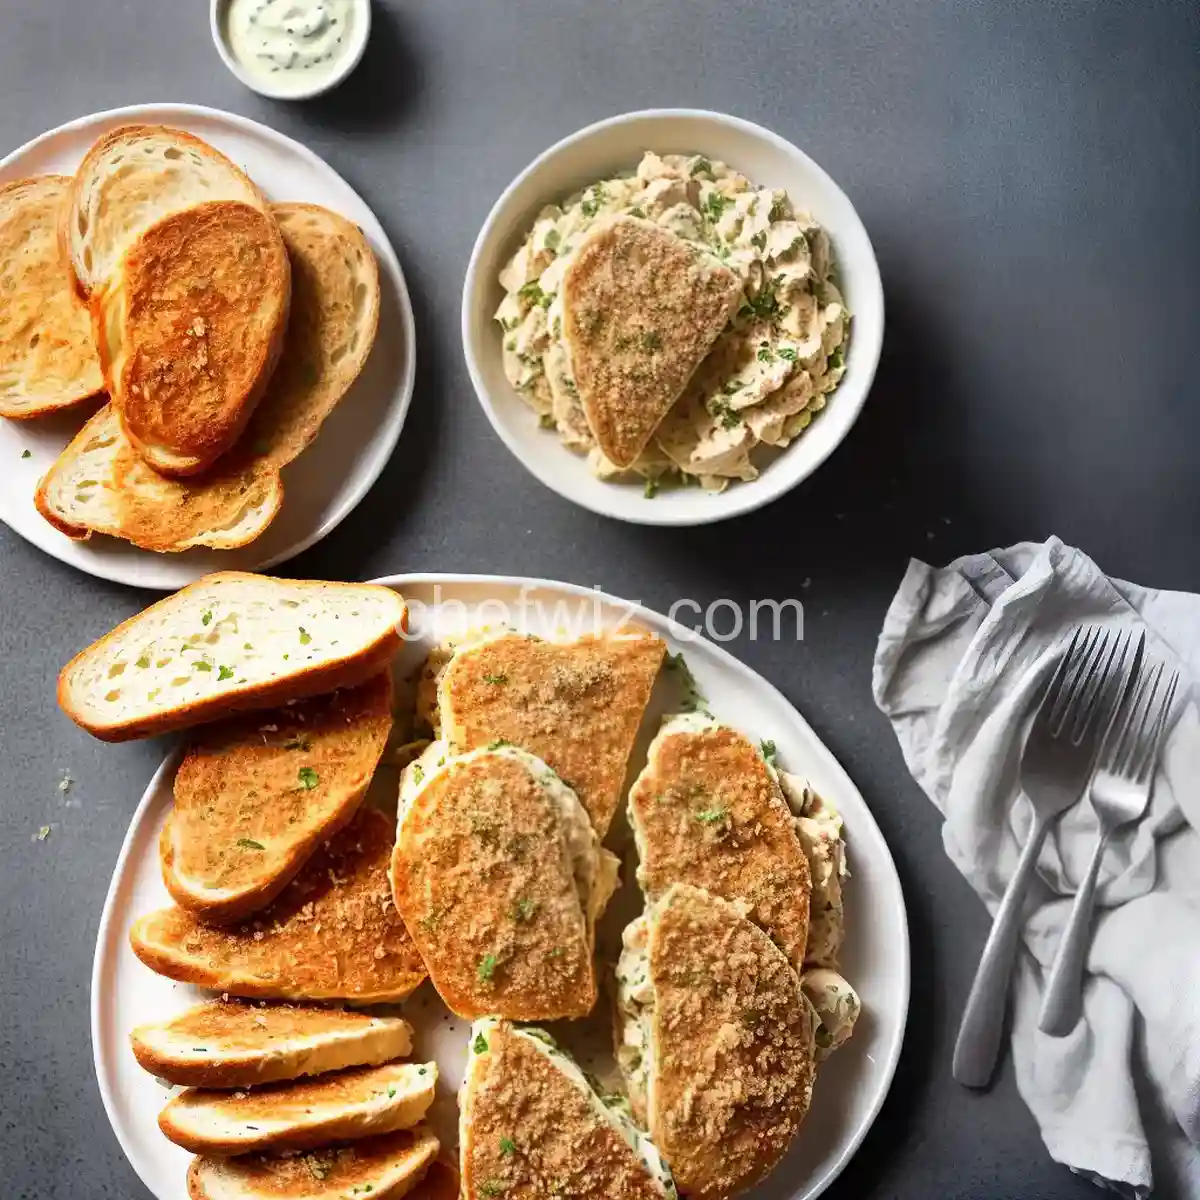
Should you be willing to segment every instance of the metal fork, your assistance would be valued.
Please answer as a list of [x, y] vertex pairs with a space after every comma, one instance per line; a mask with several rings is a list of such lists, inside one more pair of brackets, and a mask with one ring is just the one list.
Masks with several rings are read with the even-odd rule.
[[1098, 627], [1078, 628], [1042, 697], [1023, 752], [1020, 774], [1022, 791], [1028, 796], [1034, 811], [1033, 826], [997, 912], [968, 997], [955, 1046], [952, 1069], [954, 1078], [964, 1086], [983, 1087], [989, 1082], [998, 1056], [1009, 983], [1023, 923], [1023, 907], [1041, 848], [1052, 820], [1081, 799], [1093, 768], [1107, 712], [1111, 712], [1132, 641], [1130, 633], [1118, 635]]
[[1084, 965], [1088, 951], [1098, 872], [1111, 835], [1120, 828], [1142, 818], [1149, 804], [1158, 756], [1179, 681], [1177, 670], [1164, 682], [1164, 665], [1160, 662], [1138, 680], [1136, 689], [1128, 689], [1120, 710], [1111, 722], [1090, 791], [1090, 800], [1099, 824], [1098, 841], [1077, 895], [1053, 963], [1039, 1015], [1039, 1028], [1048, 1035], [1064, 1036], [1074, 1028], [1081, 1014]]

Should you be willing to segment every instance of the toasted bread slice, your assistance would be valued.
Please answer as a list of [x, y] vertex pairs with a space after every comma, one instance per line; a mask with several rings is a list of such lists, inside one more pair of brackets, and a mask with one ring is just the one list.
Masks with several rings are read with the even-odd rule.
[[733, 314], [742, 290], [738, 276], [715, 257], [656, 224], [633, 217], [620, 217], [593, 230], [574, 254], [563, 278], [563, 330], [579, 395], [590, 430], [606, 457], [618, 467], [632, 466]]
[[121, 522], [120, 506], [116, 492], [113, 465], [122, 446], [127, 444], [111, 405], [105, 404], [84, 424], [40, 482], [34, 498], [35, 506], [43, 517], [62, 533], [75, 540], [86, 540], [94, 532], [117, 535]]
[[285, 353], [266, 393], [250, 422], [246, 435], [250, 451], [278, 468], [289, 464], [315, 439], [322, 423], [350, 388], [365, 365], [376, 336], [381, 301], [378, 268], [374, 254], [360, 228], [338, 214], [315, 204], [285, 203], [270, 206], [282, 235], [292, 267], [292, 302]]
[[189, 1200], [341, 1200], [357, 1196], [378, 1200], [394, 1200], [410, 1194], [419, 1196], [418, 1188], [441, 1148], [436, 1137], [427, 1127], [422, 1126], [293, 1156], [254, 1154], [230, 1159], [207, 1156], [194, 1159], [188, 1174]]
[[58, 675], [58, 701], [64, 712], [94, 736], [111, 742], [149, 736], [360, 684], [387, 667], [401, 644], [406, 608], [400, 595], [382, 586], [279, 579], [242, 572], [220, 572], [205, 576], [126, 621], [74, 657]]
[[210, 201], [234, 200], [266, 211], [266, 201], [259, 189], [230, 159], [194, 135], [164, 126], [128, 125], [112, 130], [92, 145], [76, 172], [69, 205], [62, 214], [61, 237], [67, 249], [79, 289], [87, 297], [114, 274], [127, 248], [162, 218]]
[[83, 402], [102, 391], [104, 383], [87, 310], [72, 287], [70, 269], [59, 242], [60, 215], [69, 201], [71, 178], [58, 175], [44, 175], [0, 186], [0, 276], [4, 281], [4, 302], [0, 309], [0, 416], [21, 419], [39, 416]]
[[440, 996], [456, 1015], [472, 1018], [491, 1013], [523, 1020], [583, 1017], [593, 1009], [598, 991], [593, 960], [595, 922], [616, 887], [617, 860], [601, 847], [580, 800], [541, 760], [512, 746], [446, 759], [444, 744], [435, 743], [407, 768], [402, 781], [398, 837], [390, 868], [393, 896]]
[[606, 834], [618, 803], [631, 750], [666, 649], [661, 639], [643, 631], [630, 630], [560, 643], [517, 634], [505, 635], [461, 649], [443, 673], [438, 690], [442, 735], [457, 754], [506, 740], [540, 757], [577, 793], [601, 838]]
[[476, 1022], [471, 1031], [471, 1051], [460, 1106], [460, 1159], [463, 1197], [505, 1196], [507, 1200], [538, 1200], [552, 1196], [588, 1197], [597, 1200], [674, 1200], [675, 1190], [670, 1171], [651, 1142], [618, 1109], [606, 1105], [577, 1066], [543, 1031], [489, 1018]]
[[[280, 471], [314, 439], [322, 423], [343, 398], [369, 356], [377, 327], [380, 296], [377, 265], [365, 237], [353, 223], [316, 205], [279, 204], [270, 206], [284, 238], [292, 268], [292, 301], [282, 359], [236, 448], [215, 469], [195, 479], [168, 479], [147, 467], [122, 432], [111, 407], [102, 428], [106, 453], [91, 453], [84, 475], [77, 459], [102, 431], [93, 428], [90, 442], [78, 439], [65, 450], [42, 483], [37, 500], [39, 512], [70, 537], [86, 537], [90, 531], [111, 534], [156, 552], [178, 552], [197, 546], [226, 550], [248, 544], [262, 534], [280, 510], [285, 491]], [[80, 492], [73, 484], [88, 477], [101, 485]]]
[[795, 821], [775, 775], [757, 746], [743, 735], [703, 714], [693, 713], [668, 719], [650, 746], [647, 765], [629, 791], [629, 812], [639, 854], [638, 882], [647, 897], [654, 901], [676, 882], [689, 882], [725, 899], [746, 903], [750, 918], [762, 927], [799, 972], [805, 958], [812, 886], [808, 859], [795, 829]]
[[385, 748], [392, 724], [392, 680], [385, 670], [368, 683], [253, 716], [243, 716], [204, 728], [188, 749], [174, 780], [174, 807], [162, 831], [160, 850], [164, 881], [175, 902], [209, 923], [225, 923], [240, 919], [273, 900], [320, 844], [346, 825], [357, 810]]
[[126, 250], [118, 269], [94, 294], [92, 304], [97, 343], [110, 397], [126, 433], [141, 456], [155, 471], [170, 476], [194, 475], [212, 466], [238, 439], [267, 386], [284, 344], [290, 298], [290, 264], [281, 234], [269, 210], [236, 201], [212, 201], [163, 217]]
[[270, 1084], [247, 1091], [188, 1090], [173, 1098], [157, 1119], [162, 1133], [171, 1141], [197, 1154], [224, 1156], [279, 1149], [310, 1149], [335, 1141], [346, 1141], [413, 1127], [421, 1121], [433, 1102], [437, 1071], [436, 1064], [393, 1063], [381, 1066], [352, 1068], [310, 1080]]
[[404, 1000], [425, 978], [425, 969], [391, 899], [387, 872], [394, 841], [391, 821], [375, 809], [361, 809], [350, 824], [314, 854], [274, 902], [241, 925], [226, 927], [205, 926], [180, 907], [163, 909], [140, 918], [129, 932], [132, 948], [141, 961], [161, 975], [207, 988], [250, 998], [323, 1001], [338, 1000], [366, 1005]]
[[702, 1200], [725, 1200], [753, 1185], [771, 1171], [787, 1151], [809, 1108], [813, 1081], [816, 1019], [795, 971], [767, 935], [738, 906], [690, 885], [675, 884], [625, 932], [625, 947], [618, 969], [618, 1004], [623, 1024], [618, 1061], [626, 1075], [631, 1104], [671, 1167], [682, 1194]]
[[130, 1036], [134, 1056], [144, 1069], [173, 1084], [206, 1088], [241, 1088], [364, 1065], [373, 1066], [407, 1055], [412, 1049], [412, 1026], [399, 1018], [371, 1016], [337, 1009], [215, 1000], [200, 1004], [169, 1020], [135, 1027]]
[[131, 445], [111, 404], [104, 404], [62, 452], [40, 483], [34, 501], [43, 518], [69, 537], [82, 541], [97, 533], [122, 538], [151, 551], [181, 551], [198, 546], [227, 550], [258, 538], [277, 514], [284, 498], [280, 473], [261, 461], [206, 477], [201, 481], [171, 480], [146, 467]]

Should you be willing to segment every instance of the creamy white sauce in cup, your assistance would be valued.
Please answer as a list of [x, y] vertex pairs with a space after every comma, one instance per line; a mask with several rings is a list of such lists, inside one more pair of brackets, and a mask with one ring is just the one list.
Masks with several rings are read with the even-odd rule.
[[225, 38], [231, 57], [250, 80], [279, 95], [310, 93], [343, 72], [348, 58], [357, 52], [360, 42], [358, 5], [352, 0], [228, 0], [225, 17]]

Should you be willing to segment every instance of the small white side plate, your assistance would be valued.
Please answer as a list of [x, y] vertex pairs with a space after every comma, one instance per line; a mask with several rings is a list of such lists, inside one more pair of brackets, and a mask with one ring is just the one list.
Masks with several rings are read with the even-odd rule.
[[140, 105], [87, 116], [42, 135], [0, 161], [0, 184], [42, 173], [72, 174], [91, 144], [109, 130], [130, 123], [168, 124], [191, 132], [214, 145], [247, 171], [272, 200], [317, 202], [360, 225], [378, 260], [381, 286], [380, 326], [375, 345], [360, 378], [323, 426], [317, 442], [284, 471], [285, 499], [279, 515], [260, 539], [237, 551], [192, 550], [178, 555], [156, 554], [101, 535], [75, 543], [48, 524], [33, 505], [37, 484], [93, 408], [22, 423], [0, 419], [0, 520], [48, 554], [89, 574], [138, 587], [177, 589], [213, 570], [226, 569], [259, 570], [284, 562], [326, 536], [353, 510], [383, 470], [400, 434], [413, 391], [416, 353], [413, 315], [404, 276], [385, 232], [367, 205], [331, 167], [305, 146], [261, 124], [229, 113], [191, 105]]
[[[629, 619], [666, 637], [673, 652], [680, 650], [715, 715], [755, 737], [775, 740], [783, 768], [805, 775], [844, 815], [851, 875], [846, 892], [847, 932], [842, 969], [862, 997], [864, 1008], [855, 1036], [819, 1070], [812, 1109], [792, 1152], [766, 1182], [750, 1194], [751, 1200], [813, 1200], [829, 1186], [855, 1152], [881, 1107], [898, 1062], [908, 1010], [910, 977], [909, 941], [903, 893], [888, 848], [862, 797], [839, 764], [782, 694], [730, 654], [651, 611], [597, 592], [560, 583], [507, 577], [424, 575], [389, 577], [376, 581], [397, 588], [409, 602], [412, 620], [411, 638], [393, 668], [400, 682], [440, 636], [470, 624], [504, 621], [534, 633], [582, 633]], [[170, 902], [159, 873], [158, 835], [169, 808], [176, 755], [171, 755], [155, 775], [134, 816], [113, 875], [100, 924], [92, 980], [91, 1011], [94, 1060], [101, 1095], [116, 1136], [136, 1172], [158, 1200], [186, 1200], [185, 1176], [190, 1156], [163, 1138], [155, 1121], [169, 1093], [137, 1065], [129, 1048], [129, 1031], [142, 1022], [165, 1019], [202, 999], [199, 990], [156, 976], [133, 956], [126, 934], [139, 915]], [[439, 1062], [439, 1096], [432, 1119], [449, 1150], [454, 1146], [455, 1094], [462, 1079], [468, 1024], [451, 1017], [427, 983], [402, 1008], [417, 1030], [414, 1057]], [[597, 935], [602, 952], [641, 906], [627, 866], [624, 883]], [[646, 746], [662, 712], [672, 710], [672, 671], [663, 672], [631, 761], [631, 775], [644, 766]], [[386, 769], [377, 778], [379, 802], [394, 801], [396, 773]], [[603, 1013], [588, 1022], [607, 1029]]]

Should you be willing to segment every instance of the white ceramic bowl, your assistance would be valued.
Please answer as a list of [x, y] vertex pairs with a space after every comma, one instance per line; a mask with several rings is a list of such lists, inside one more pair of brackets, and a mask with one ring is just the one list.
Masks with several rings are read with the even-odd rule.
[[246, 72], [231, 51], [226, 29], [226, 14], [230, 0], [210, 0], [210, 28], [212, 39], [225, 66], [248, 88], [268, 98], [286, 100], [307, 100], [323, 94], [338, 86], [359, 65], [369, 39], [371, 26], [371, 0], [354, 0], [354, 25], [351, 42], [344, 58], [333, 73], [319, 78], [316, 82], [305, 88], [282, 85], [273, 88], [269, 83]]
[[[511, 183], [494, 205], [474, 245], [465, 281], [462, 314], [464, 352], [474, 387], [491, 423], [506, 445], [542, 483], [570, 500], [600, 514], [636, 523], [663, 525], [701, 525], [749, 512], [781, 496], [815, 471], [849, 432], [870, 390], [881, 351], [884, 325], [883, 293], [877, 262], [866, 230], [846, 195], [815, 162], [783, 138], [753, 123], [723, 114], [700, 110], [648, 110], [610, 118], [579, 131], [546, 150]], [[793, 444], [767, 463], [753, 482], [732, 482], [725, 492], [713, 495], [696, 488], [666, 488], [647, 499], [640, 484], [603, 483], [590, 475], [585, 460], [563, 447], [555, 431], [540, 428], [536, 417], [508, 381], [503, 370], [501, 336], [493, 315], [503, 296], [497, 275], [527, 233], [539, 209], [594, 181], [633, 169], [644, 152], [699, 154], [726, 162], [757, 184], [785, 189], [798, 208], [807, 209], [830, 234], [841, 287], [854, 319], [844, 378], [819, 416]]]

